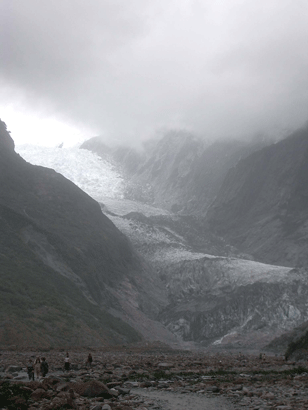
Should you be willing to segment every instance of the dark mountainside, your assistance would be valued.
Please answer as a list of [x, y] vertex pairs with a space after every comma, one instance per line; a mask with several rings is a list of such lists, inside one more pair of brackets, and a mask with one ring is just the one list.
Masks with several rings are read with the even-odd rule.
[[227, 175], [216, 199], [207, 214], [207, 219], [210, 229], [244, 252], [253, 255], [256, 260], [286, 266], [306, 266], [308, 261], [307, 245], [308, 241], [308, 126], [297, 131], [286, 139], [254, 153], [245, 159], [241, 160]]
[[268, 344], [267, 349], [274, 352], [279, 352], [283, 351], [285, 353], [285, 357], [298, 360], [306, 358], [308, 353], [308, 321], [305, 322], [291, 330], [285, 333], [279, 337], [274, 339]]
[[[122, 317], [126, 320], [125, 304], [132, 305], [130, 323], [135, 326], [133, 315], [143, 317], [142, 309], [151, 316], [156, 309], [156, 286], [144, 287], [151, 282], [151, 273], [141, 260], [136, 255], [127, 239], [102, 212], [98, 203], [61, 175], [50, 169], [31, 165], [14, 152], [14, 143], [6, 129], [6, 124], [0, 121], [0, 272], [1, 276], [0, 291], [0, 345], [8, 345], [31, 346], [92, 345], [129, 342], [141, 340], [142, 335], [120, 319]], [[111, 315], [111, 310], [118, 318]]]

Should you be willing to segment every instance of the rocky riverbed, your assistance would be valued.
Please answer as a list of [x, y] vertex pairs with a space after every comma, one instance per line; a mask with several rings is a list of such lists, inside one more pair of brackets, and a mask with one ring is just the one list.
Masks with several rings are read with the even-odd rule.
[[[69, 408], [87, 410], [177, 410], [181, 408], [199, 410], [209, 409], [214, 410], [229, 410], [242, 408], [258, 410], [273, 409], [308, 409], [308, 371], [306, 361], [297, 362], [285, 361], [284, 357], [259, 354], [245, 354], [237, 352], [179, 351], [157, 346], [81, 351], [69, 350], [71, 366], [69, 371], [64, 372], [64, 359], [67, 351], [18, 351], [14, 350], [0, 351], [0, 408], [37, 410], [38, 409], [49, 410]], [[49, 372], [46, 377], [33, 381], [28, 380], [26, 368], [29, 359], [33, 359], [44, 356], [49, 364]], [[92, 367], [86, 367], [86, 361], [89, 351], [93, 357]]]

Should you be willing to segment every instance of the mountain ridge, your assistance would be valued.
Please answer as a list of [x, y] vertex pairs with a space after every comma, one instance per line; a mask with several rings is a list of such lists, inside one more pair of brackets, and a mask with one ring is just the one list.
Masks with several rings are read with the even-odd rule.
[[89, 150], [99, 155], [103, 158], [107, 158], [121, 168], [122, 174], [126, 181], [126, 190], [124, 194], [125, 198], [142, 202], [177, 213], [199, 215], [203, 217], [218, 192], [228, 170], [244, 157], [268, 144], [268, 142], [260, 140], [254, 143], [234, 140], [225, 140], [212, 143], [205, 143], [202, 139], [184, 131], [169, 131], [158, 140], [153, 140], [146, 144], [142, 152], [138, 152], [128, 147], [119, 147], [110, 149], [99, 137], [95, 137], [83, 143], [80, 148]]
[[[137, 299], [144, 313], [139, 329], [152, 335], [159, 330], [149, 332], [149, 316], [161, 321], [160, 332], [173, 333], [179, 341], [205, 346], [219, 346], [227, 348], [262, 348], [275, 337], [307, 320], [306, 300], [308, 291], [306, 283], [307, 273], [305, 269], [293, 269], [292, 260], [284, 266], [271, 266], [251, 259], [260, 259], [253, 248], [246, 248], [218, 229], [225, 223], [222, 218], [232, 218], [232, 207], [228, 208], [229, 214], [222, 212], [218, 216], [217, 230], [213, 218], [214, 207], [234, 197], [241, 204], [240, 211], [228, 224], [238, 224], [238, 230], [252, 226], [253, 218], [247, 217], [247, 225], [241, 224], [245, 217], [245, 212], [254, 211], [251, 215], [262, 220], [265, 227], [272, 216], [265, 213], [269, 207], [274, 215], [277, 207], [270, 207], [263, 199], [267, 192], [274, 187], [275, 193], [288, 191], [287, 170], [278, 184], [271, 185], [263, 192], [262, 187], [266, 182], [266, 173], [262, 173], [282, 142], [264, 148], [265, 142], [255, 144], [237, 144], [226, 142], [212, 145], [204, 151], [196, 149], [200, 141], [195, 139], [191, 150], [185, 144], [190, 144], [191, 136], [185, 134], [183, 140], [176, 135], [167, 136], [160, 147], [155, 146], [158, 142], [151, 142], [144, 161], [138, 162], [129, 171], [125, 162], [120, 169], [124, 190], [114, 197], [107, 190], [100, 197], [102, 210], [129, 239], [144, 265], [150, 267], [148, 275], [134, 276], [140, 283], [132, 288], [129, 275], [123, 279], [121, 286], [114, 288], [106, 284], [108, 291], [121, 305], [121, 309], [113, 307], [109, 310], [119, 315], [131, 324], [135, 321], [131, 319], [142, 312], [133, 308]], [[133, 157], [124, 149], [102, 153], [102, 161], [112, 160], [115, 167], [117, 163], [114, 152], [119, 152], [118, 160], [125, 161]], [[263, 235], [258, 241], [264, 246], [269, 238], [274, 231], [264, 229]], [[274, 168], [283, 169], [282, 165], [292, 166], [294, 158], [283, 162], [280, 158]], [[185, 207], [180, 206], [197, 189], [198, 197]], [[250, 182], [249, 176], [261, 179], [259, 185]], [[181, 187], [179, 175], [187, 179], [185, 186]], [[269, 203], [275, 204], [277, 194], [272, 194]], [[253, 243], [254, 227], [247, 232]], [[147, 289], [150, 298], [137, 293]], [[153, 311], [150, 305], [155, 299], [157, 308]], [[158, 208], [160, 204], [168, 203], [167, 209]], [[177, 154], [180, 162], [169, 159]], [[258, 200], [261, 205], [257, 210], [253, 209]], [[160, 202], [159, 196], [163, 194], [167, 197]], [[274, 182], [280, 176], [275, 171]], [[242, 184], [245, 188], [243, 197], [241, 191]], [[252, 193], [254, 186], [261, 188]], [[291, 208], [297, 214], [296, 205]], [[294, 152], [303, 149], [294, 147]], [[205, 195], [210, 192], [209, 196], [205, 202]], [[221, 173], [215, 172], [222, 166]], [[164, 185], [159, 187], [163, 177]], [[256, 157], [258, 167], [254, 167]], [[198, 184], [194, 180], [199, 176]], [[285, 155], [290, 155], [287, 148]], [[209, 192], [205, 189], [208, 183]]]
[[[151, 283], [151, 271], [134, 251], [128, 240], [102, 212], [98, 203], [71, 182], [53, 170], [29, 164], [14, 151], [14, 144], [6, 128], [5, 124], [1, 122], [0, 143], [0, 193], [1, 231], [0, 236], [1, 250], [0, 255], [1, 277], [1, 307], [0, 344], [14, 343], [10, 335], [16, 335], [15, 342], [22, 345], [31, 343], [31, 332], [37, 343], [61, 346], [70, 342], [78, 345], [135, 342], [143, 339], [142, 334], [134, 329], [134, 325], [139, 326], [132, 317], [129, 325], [123, 321], [126, 314], [122, 306], [124, 297], [120, 290], [121, 285], [125, 280], [132, 291], [126, 303], [131, 304], [133, 315], [143, 317], [155, 328], [156, 323], [150, 318], [155, 316], [156, 308], [154, 294], [160, 292], [158, 285], [153, 286], [150, 292], [146, 290], [145, 282]], [[62, 329], [65, 337], [57, 330]], [[16, 328], [24, 331], [16, 333]]]
[[308, 173], [308, 128], [306, 127], [296, 132], [284, 140], [256, 152], [239, 162], [228, 174], [217, 197], [208, 212], [206, 217], [210, 228], [225, 238], [229, 242], [243, 251], [254, 255], [257, 259], [265, 262], [290, 266], [299, 266], [306, 265], [308, 258], [306, 250], [308, 226], [307, 203], [308, 194], [306, 181]]

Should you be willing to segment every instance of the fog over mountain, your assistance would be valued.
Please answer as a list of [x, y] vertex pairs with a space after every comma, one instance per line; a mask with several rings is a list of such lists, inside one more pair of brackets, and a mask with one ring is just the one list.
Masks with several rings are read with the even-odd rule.
[[[125, 147], [109, 148], [98, 138], [93, 138], [82, 145], [83, 149], [17, 146], [16, 151], [29, 162], [53, 168], [70, 179], [100, 203], [102, 211], [129, 240], [153, 282], [150, 287], [141, 275], [144, 291], [160, 288], [156, 311], [149, 310], [156, 321], [156, 330], [150, 335], [166, 342], [166, 334], [156, 334], [158, 322], [177, 339], [179, 344], [189, 346], [235, 347], [259, 349], [278, 336], [308, 320], [307, 301], [308, 294], [306, 261], [307, 257], [307, 199], [304, 175], [307, 168], [307, 128], [302, 128], [282, 141], [271, 144], [263, 140], [258, 143], [225, 140], [210, 145], [188, 133], [167, 133], [161, 140], [153, 141], [142, 154]], [[126, 304], [127, 321], [139, 330], [145, 318], [139, 321]], [[126, 299], [126, 291], [119, 293]]]
[[[123, 0], [81, 1], [58, 0], [51, 2], [32, 0], [22, 2], [15, 0], [0, 0], [0, 41], [1, 64], [0, 68], [1, 112], [16, 141], [22, 142], [67, 139], [68, 130], [60, 127], [50, 133], [51, 123], [38, 131], [36, 123], [43, 121], [56, 121], [80, 129], [87, 129], [88, 135], [103, 135], [105, 139], [131, 143], [145, 139], [161, 128], [189, 129], [205, 138], [252, 135], [257, 132], [276, 134], [296, 127], [307, 121], [308, 89], [307, 69], [308, 58], [305, 48], [308, 37], [308, 3], [303, 0], [261, 0], [257, 2], [233, 0], [223, 2], [204, 0], [133, 0], [128, 2]], [[31, 124], [26, 133], [21, 131], [22, 123], [31, 119]]]

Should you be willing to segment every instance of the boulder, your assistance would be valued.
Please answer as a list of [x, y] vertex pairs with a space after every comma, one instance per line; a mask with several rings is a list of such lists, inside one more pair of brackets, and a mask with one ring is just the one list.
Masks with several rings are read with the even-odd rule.
[[50, 392], [47, 391], [41, 388], [37, 388], [39, 389], [34, 390], [31, 395], [31, 399], [35, 400], [36, 401], [41, 400], [45, 398], [50, 398], [51, 396]]
[[114, 397], [114, 396], [106, 385], [99, 381], [93, 380], [88, 382], [75, 384], [72, 386], [74, 390], [75, 391], [82, 396], [87, 397], [98, 397], [109, 398]]
[[119, 386], [115, 387], [115, 389], [120, 393], [118, 394], [126, 395], [130, 393], [130, 389], [126, 388], [123, 388]]
[[46, 379], [45, 377], [41, 384], [42, 388], [52, 388], [57, 384], [61, 382], [61, 379], [57, 377], [47, 377]]
[[21, 371], [22, 369], [22, 367], [18, 366], [10, 365], [10, 366], [6, 368], [6, 372], [10, 373], [14, 373], [18, 372], [17, 373]]

